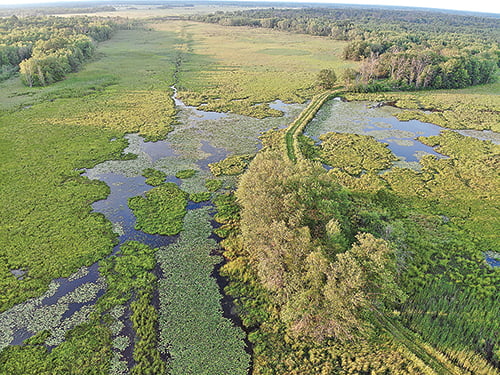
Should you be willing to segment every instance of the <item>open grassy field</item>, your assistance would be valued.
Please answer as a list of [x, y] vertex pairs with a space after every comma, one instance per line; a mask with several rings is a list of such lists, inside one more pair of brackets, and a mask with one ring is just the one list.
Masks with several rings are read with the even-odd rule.
[[236, 113], [258, 117], [279, 116], [280, 112], [269, 108], [267, 103], [279, 98], [285, 102], [303, 102], [309, 99], [318, 91], [316, 87], [316, 76], [321, 69], [332, 68], [340, 74], [346, 67], [352, 67], [355, 63], [341, 60], [340, 55], [346, 43], [325, 38], [294, 34], [270, 30], [241, 27], [229, 28], [217, 25], [198, 23], [187, 21], [157, 23], [153, 27], [157, 30], [175, 32], [184, 39], [182, 65], [179, 74], [179, 97], [187, 104], [197, 106], [201, 109]]
[[[160, 17], [177, 17], [213, 13], [220, 11], [235, 11], [266, 8], [267, 7], [246, 7], [235, 5], [201, 4], [180, 6], [146, 5], [135, 4], [131, 5], [114, 5], [115, 11], [107, 11], [95, 13], [80, 13], [62, 14], [59, 16], [73, 16], [77, 15], [82, 16], [92, 16], [96, 15], [103, 17], [124, 17], [134, 19], [148, 19]], [[60, 14], [54, 13], [55, 16]]]

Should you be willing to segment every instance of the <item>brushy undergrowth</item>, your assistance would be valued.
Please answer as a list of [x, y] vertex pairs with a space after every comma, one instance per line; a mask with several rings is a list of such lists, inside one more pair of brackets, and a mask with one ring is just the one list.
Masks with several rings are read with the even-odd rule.
[[146, 183], [152, 186], [158, 186], [165, 182], [166, 177], [167, 177], [166, 173], [162, 172], [163, 171], [156, 170], [153, 168], [148, 168], [143, 171], [142, 175], [147, 178], [146, 179]]
[[234, 175], [241, 174], [245, 169], [248, 165], [254, 155], [232, 155], [218, 162], [209, 164], [210, 170], [214, 176], [230, 175]]

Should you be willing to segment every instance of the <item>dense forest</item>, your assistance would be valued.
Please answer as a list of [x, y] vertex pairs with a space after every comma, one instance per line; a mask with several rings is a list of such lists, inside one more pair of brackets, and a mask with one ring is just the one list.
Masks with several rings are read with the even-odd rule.
[[77, 71], [81, 64], [93, 57], [97, 43], [109, 39], [117, 25], [112, 21], [85, 17], [71, 18], [41, 17], [22, 17], [12, 16], [8, 18], [0, 18], [0, 80], [8, 79], [19, 70], [24, 83], [29, 86], [44, 86], [63, 79], [67, 73]]
[[344, 82], [354, 91], [377, 91], [399, 89], [452, 89], [487, 83], [495, 80], [497, 67], [500, 66], [500, 52], [498, 45], [500, 38], [500, 27], [497, 19], [484, 17], [451, 15], [434, 12], [414, 11], [391, 11], [372, 9], [270, 9], [266, 10], [253, 10], [225, 13], [221, 12], [204, 16], [194, 16], [196, 20], [230, 26], [243, 26], [260, 27], [328, 37], [349, 42], [342, 53], [345, 59], [363, 62], [359, 70], [349, 70], [343, 73]]

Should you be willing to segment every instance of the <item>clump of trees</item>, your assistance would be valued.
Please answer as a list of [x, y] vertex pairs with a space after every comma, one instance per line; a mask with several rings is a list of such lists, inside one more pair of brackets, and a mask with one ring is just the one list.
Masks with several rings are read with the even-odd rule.
[[318, 87], [324, 90], [333, 89], [335, 84], [337, 80], [336, 72], [332, 69], [322, 69], [318, 74], [317, 81]]
[[497, 37], [498, 21], [494, 18], [466, 15], [448, 14], [440, 12], [409, 10], [367, 9], [334, 6], [329, 8], [263, 9], [223, 12], [193, 16], [197, 20], [205, 22], [216, 23], [232, 26], [246, 26], [272, 28], [285, 31], [322, 36], [328, 36], [338, 40], [350, 41], [355, 40], [366, 40], [375, 35], [385, 34], [387, 36], [393, 36], [392, 40], [398, 40], [400, 44], [411, 43], [421, 43], [436, 37], [453, 42], [457, 41], [457, 34], [461, 34], [469, 41], [476, 41], [493, 40]]
[[109, 39], [117, 26], [117, 22], [106, 20], [99, 20], [87, 17], [60, 18], [56, 17], [30, 17], [20, 18], [14, 16], [0, 20], [0, 79], [7, 79], [19, 71], [23, 82], [29, 86], [45, 86], [63, 79], [68, 73], [77, 71], [80, 66], [94, 55], [96, 43]]
[[491, 83], [496, 78], [497, 64], [491, 54], [486, 53], [476, 55], [465, 52], [451, 57], [446, 57], [441, 52], [427, 51], [399, 51], [380, 54], [371, 53], [369, 57], [356, 57], [363, 61], [357, 76], [358, 77], [357, 86], [350, 85], [356, 91], [367, 91], [367, 85], [375, 83], [379, 80], [384, 79], [384, 88], [389, 89], [449, 89], [462, 88], [473, 85]]
[[[338, 160], [336, 142], [340, 138], [333, 132], [322, 137], [324, 148], [307, 143], [303, 157], [293, 163], [283, 156], [284, 135], [279, 132], [268, 133], [265, 138], [265, 147], [254, 159], [240, 181], [236, 203], [228, 196], [218, 210], [231, 212], [220, 231], [229, 261], [221, 270], [231, 279], [227, 291], [237, 300], [243, 322], [251, 331], [249, 338], [254, 345], [254, 374], [320, 373], [323, 369], [360, 373], [386, 370], [378, 360], [389, 353], [393, 359], [387, 372], [418, 374], [426, 372], [418, 365], [421, 359], [434, 357], [436, 369], [444, 366], [471, 373], [496, 373], [499, 364], [497, 322], [491, 317], [498, 309], [498, 269], [486, 265], [482, 251], [498, 247], [489, 209], [498, 179], [493, 178], [495, 145], [445, 130], [440, 136], [418, 139], [450, 157], [442, 160], [430, 156], [422, 158], [422, 172], [401, 168], [394, 168], [382, 174], [374, 173], [393, 159], [384, 145], [369, 147], [368, 152], [379, 156], [381, 165], [367, 165], [361, 157], [372, 142], [369, 138], [345, 135], [352, 153], [341, 152], [345, 159], [328, 172], [306, 158]], [[393, 356], [394, 352], [403, 353], [408, 362]], [[363, 344], [372, 349], [371, 354], [364, 356]], [[390, 341], [397, 347], [380, 349]], [[373, 354], [374, 345], [384, 353]], [[356, 360], [349, 357], [351, 352], [356, 352]], [[352, 164], [357, 168], [346, 172]]]
[[22, 81], [29, 86], [44, 86], [63, 79], [67, 73], [77, 71], [81, 64], [93, 56], [95, 49], [95, 43], [90, 37], [83, 35], [77, 35], [68, 38], [58, 37], [53, 38], [46, 41], [38, 41], [35, 43], [31, 57], [22, 61], [19, 65]]
[[338, 341], [350, 340], [369, 331], [362, 317], [375, 307], [383, 310], [403, 297], [396, 284], [395, 261], [393, 251], [385, 241], [366, 233], [357, 234], [349, 219], [351, 201], [347, 194], [325, 173], [324, 169], [307, 161], [302, 161], [295, 164], [282, 159], [280, 153], [269, 152], [257, 156], [241, 179], [237, 193], [238, 201], [242, 208], [240, 225], [242, 244], [262, 284], [273, 295], [273, 300], [280, 312], [280, 319], [287, 324], [290, 335], [303, 336], [320, 340], [335, 337]]

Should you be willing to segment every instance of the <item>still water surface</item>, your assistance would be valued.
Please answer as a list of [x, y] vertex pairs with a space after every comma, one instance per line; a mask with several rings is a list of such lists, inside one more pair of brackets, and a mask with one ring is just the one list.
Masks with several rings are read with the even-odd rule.
[[[103, 214], [111, 222], [118, 237], [118, 244], [114, 247], [112, 254], [117, 253], [121, 244], [131, 240], [138, 241], [154, 248], [168, 245], [176, 240], [177, 236], [151, 235], [135, 229], [135, 217], [128, 206], [128, 198], [144, 194], [153, 187], [146, 184], [141, 172], [147, 168], [154, 168], [167, 173], [166, 181], [177, 183], [187, 192], [202, 191], [205, 178], [212, 177], [209, 171], [209, 164], [225, 158], [230, 154], [243, 154], [256, 152], [259, 147], [258, 137], [263, 132], [273, 127], [281, 127], [289, 123], [302, 109], [304, 105], [288, 105], [276, 102], [270, 103], [286, 113], [284, 117], [260, 120], [237, 115], [202, 111], [185, 105], [179, 100], [173, 97], [179, 109], [178, 123], [165, 140], [156, 142], [146, 142], [137, 134], [126, 134], [129, 145], [123, 152], [136, 154], [137, 158], [133, 160], [113, 160], [102, 163], [89, 170], [82, 171], [84, 176], [106, 183], [110, 188], [110, 193], [106, 199], [92, 203], [93, 210]], [[78, 323], [87, 319], [93, 305], [105, 291], [106, 286], [96, 263], [88, 267], [84, 267], [68, 278], [60, 278], [53, 280], [48, 292], [38, 298], [32, 299], [0, 314], [0, 350], [7, 345], [18, 345], [41, 329], [49, 329], [53, 334], [55, 339], [48, 345], [52, 347], [59, 344], [64, 337], [64, 333]], [[129, 342], [133, 342], [133, 334], [127, 314], [120, 317], [124, 325], [119, 335], [129, 337]], [[174, 176], [177, 171], [190, 168], [197, 170], [197, 175], [191, 179], [181, 180]], [[131, 363], [131, 346], [121, 352], [123, 361]], [[190, 202], [187, 209], [197, 209], [207, 204]], [[22, 270], [14, 270], [16, 277], [23, 277]]]
[[309, 136], [318, 141], [320, 135], [328, 132], [353, 133], [372, 136], [379, 141], [386, 143], [393, 153], [403, 162], [410, 166], [418, 168], [418, 162], [423, 155], [431, 154], [439, 157], [443, 157], [432, 148], [415, 139], [421, 136], [431, 136], [438, 135], [442, 128], [436, 125], [415, 120], [404, 122], [399, 120], [394, 116], [399, 110], [395, 108], [386, 106], [378, 107], [366, 102], [346, 102], [334, 99], [326, 103], [320, 110], [317, 115], [306, 128], [305, 135]]

